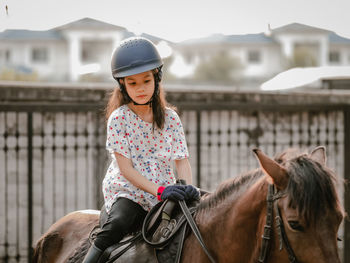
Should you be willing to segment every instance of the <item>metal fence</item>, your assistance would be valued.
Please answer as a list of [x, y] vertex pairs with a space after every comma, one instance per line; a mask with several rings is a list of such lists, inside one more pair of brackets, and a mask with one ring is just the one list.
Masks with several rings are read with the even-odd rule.
[[[6, 84], [0, 87], [0, 262], [28, 262], [31, 255], [31, 246], [50, 225], [62, 216], [74, 210], [100, 207], [102, 200], [101, 182], [108, 162], [108, 158], [104, 149], [105, 137], [105, 126], [102, 112], [108, 87], [47, 86]], [[342, 178], [349, 179], [350, 169], [350, 93], [339, 94], [324, 92], [320, 94], [281, 94], [251, 93], [227, 91], [182, 91], [176, 89], [168, 91], [167, 99], [179, 108], [185, 129], [195, 184], [212, 191], [220, 182], [256, 167], [257, 163], [250, 149], [258, 146], [271, 156], [289, 147], [297, 147], [307, 149], [320, 145], [327, 146], [328, 164]], [[339, 244], [340, 250], [344, 251], [344, 263], [350, 260], [349, 250], [350, 242], [348, 222], [341, 231], [344, 242]], [[349, 192], [340, 187], [340, 191], [344, 205], [349, 213]]]

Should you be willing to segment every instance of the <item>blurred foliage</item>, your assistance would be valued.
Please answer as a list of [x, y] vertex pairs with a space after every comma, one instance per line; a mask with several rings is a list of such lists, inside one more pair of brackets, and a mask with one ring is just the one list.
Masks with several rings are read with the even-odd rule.
[[162, 71], [163, 73], [162, 78], [163, 82], [174, 82], [178, 80], [178, 77], [171, 73], [169, 69], [174, 60], [174, 56], [170, 56], [168, 57], [163, 59], [163, 66]]
[[33, 72], [27, 73], [19, 71], [13, 68], [2, 68], [0, 71], [0, 80], [11, 81], [38, 81], [39, 79], [38, 73], [37, 72]]
[[239, 59], [240, 58], [233, 57], [226, 51], [220, 51], [208, 59], [203, 61], [196, 67], [193, 78], [195, 80], [198, 82], [214, 83], [221, 84], [233, 84], [238, 82], [241, 71], [243, 67]]

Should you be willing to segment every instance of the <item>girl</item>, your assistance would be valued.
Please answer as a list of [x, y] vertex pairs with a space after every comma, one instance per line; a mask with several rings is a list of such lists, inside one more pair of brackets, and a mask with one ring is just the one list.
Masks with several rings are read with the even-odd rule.
[[[106, 148], [111, 153], [112, 161], [103, 180], [103, 189], [106, 212], [108, 213], [108, 218], [86, 256], [83, 262], [97, 262], [103, 251], [108, 247], [118, 242], [142, 222], [148, 211], [158, 202], [166, 199], [179, 200], [199, 199], [199, 193], [196, 188], [191, 185], [192, 181], [191, 168], [188, 159], [188, 152], [182, 125], [179, 117], [174, 110], [167, 108], [163, 90], [160, 84], [163, 64], [155, 46], [147, 39], [138, 37], [123, 40], [114, 52], [111, 64], [113, 77], [118, 81], [119, 87], [114, 90], [107, 104], [106, 115], [108, 119]], [[174, 185], [175, 178], [171, 163], [174, 159], [178, 177], [185, 180], [190, 185]]]

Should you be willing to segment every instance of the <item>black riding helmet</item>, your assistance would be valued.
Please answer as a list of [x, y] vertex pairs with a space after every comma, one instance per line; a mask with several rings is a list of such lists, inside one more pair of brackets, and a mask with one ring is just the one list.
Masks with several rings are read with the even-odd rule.
[[[120, 86], [121, 91], [124, 95], [128, 96], [128, 95], [124, 86], [120, 81], [124, 77], [137, 74], [151, 70], [156, 69], [158, 71], [154, 74], [155, 86], [155, 90], [153, 95], [150, 101], [145, 104], [149, 104], [152, 100], [154, 95], [158, 95], [159, 89], [159, 83], [161, 80], [162, 74], [161, 70], [163, 63], [161, 58], [155, 46], [152, 42], [145, 38], [141, 37], [134, 37], [123, 40], [113, 53], [111, 61], [111, 66], [112, 74], [113, 78], [117, 80]], [[138, 104], [134, 102], [135, 105], [139, 105]]]

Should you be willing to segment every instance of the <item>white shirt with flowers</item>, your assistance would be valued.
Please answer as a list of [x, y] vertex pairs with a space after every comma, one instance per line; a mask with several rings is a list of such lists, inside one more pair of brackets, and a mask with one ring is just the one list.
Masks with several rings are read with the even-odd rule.
[[111, 155], [112, 161], [106, 173], [103, 183], [103, 191], [106, 210], [109, 212], [114, 202], [120, 197], [125, 197], [141, 205], [148, 212], [158, 201], [156, 197], [132, 185], [123, 175], [120, 171], [114, 153], [119, 153], [127, 158], [131, 159], [133, 166], [138, 172], [149, 180], [160, 186], [166, 186], [172, 184], [176, 181], [172, 167], [172, 160], [188, 158], [188, 151], [182, 124], [178, 115], [173, 109], [166, 108], [164, 129], [152, 129], [152, 124], [144, 121], [130, 109], [127, 105], [123, 105], [114, 111], [109, 117], [107, 127], [107, 133], [106, 148]]

